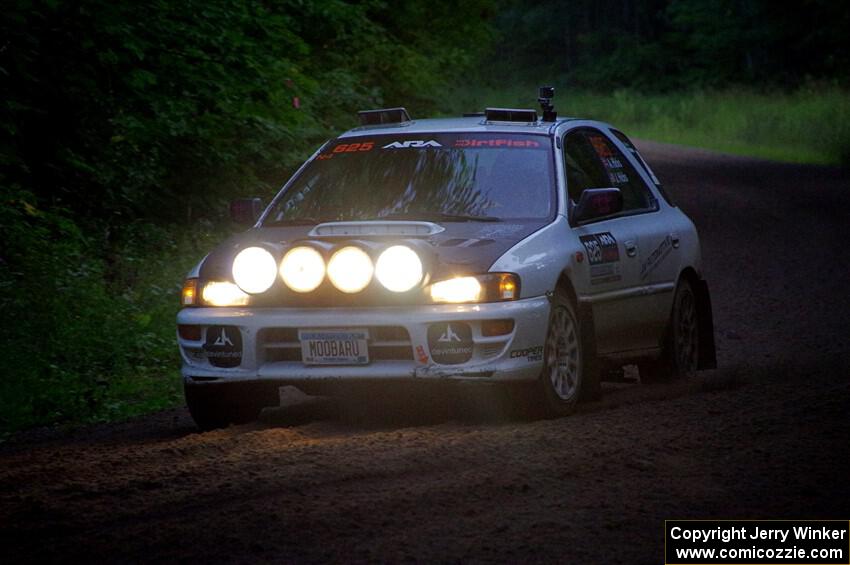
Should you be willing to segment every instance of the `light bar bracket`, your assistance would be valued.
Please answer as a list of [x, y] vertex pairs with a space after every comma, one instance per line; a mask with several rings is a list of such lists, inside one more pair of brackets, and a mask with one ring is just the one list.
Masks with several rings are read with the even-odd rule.
[[536, 123], [538, 118], [536, 110], [530, 109], [489, 108], [486, 108], [485, 113], [486, 121], [491, 122], [504, 122], [527, 123]]
[[361, 126], [372, 126], [388, 124], [396, 124], [410, 122], [411, 118], [406, 109], [402, 107], [394, 108], [359, 111], [358, 114]]

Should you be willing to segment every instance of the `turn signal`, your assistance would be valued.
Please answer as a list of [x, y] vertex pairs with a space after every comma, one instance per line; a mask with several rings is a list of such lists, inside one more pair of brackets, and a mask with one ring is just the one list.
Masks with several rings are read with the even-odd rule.
[[198, 291], [197, 293], [198, 282], [198, 278], [189, 278], [184, 281], [182, 292], [181, 302], [182, 306], [193, 306], [197, 305], [197, 301]]
[[514, 320], [510, 319], [499, 319], [497, 320], [486, 320], [481, 322], [481, 332], [483, 337], [490, 337], [506, 335], [511, 333], [514, 328]]

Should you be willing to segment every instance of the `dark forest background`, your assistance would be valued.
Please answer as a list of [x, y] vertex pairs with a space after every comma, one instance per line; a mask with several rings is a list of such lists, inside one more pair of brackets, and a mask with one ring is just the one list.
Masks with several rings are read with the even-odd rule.
[[[785, 105], [771, 111], [772, 129], [747, 125], [748, 147], [756, 147], [786, 124], [775, 115], [792, 116], [800, 132], [819, 119], [834, 146], [824, 162], [848, 161], [847, 90], [850, 67], [850, 4], [810, 0], [787, 6], [765, 0], [404, 1], [289, 0], [274, 2], [222, 0], [135, 3], [100, 0], [10, 1], [0, 13], [0, 82], [3, 92], [0, 138], [0, 303], [3, 373], [0, 379], [0, 432], [49, 423], [75, 423], [119, 418], [175, 404], [180, 398], [173, 324], [183, 275], [209, 248], [233, 230], [223, 215], [227, 200], [246, 195], [269, 196], [320, 142], [354, 125], [358, 109], [403, 105], [415, 116], [440, 115], [505, 97], [534, 105], [536, 83], [551, 82], [593, 117], [634, 123], [638, 132], [670, 131], [673, 142], [703, 105], [733, 109], [716, 119], [737, 128], [754, 120], [741, 112], [778, 100]], [[729, 135], [705, 130], [702, 139]]]

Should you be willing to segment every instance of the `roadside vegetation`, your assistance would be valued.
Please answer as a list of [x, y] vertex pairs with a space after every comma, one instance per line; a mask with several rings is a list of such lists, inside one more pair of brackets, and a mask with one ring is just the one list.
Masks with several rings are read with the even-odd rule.
[[[850, 165], [850, 90], [835, 86], [812, 84], [789, 91], [764, 92], [742, 86], [656, 93], [623, 88], [605, 92], [565, 87], [557, 88], [555, 104], [560, 116], [574, 116], [600, 120], [615, 124], [632, 137], [704, 148], [718, 151], [779, 161], [825, 165]], [[448, 115], [491, 106], [534, 107], [535, 84], [522, 87], [458, 88], [447, 100]], [[570, 84], [566, 81], [551, 81], [555, 84]]]
[[100, 0], [57, 1], [21, 0], [0, 12], [0, 81], [5, 89], [0, 114], [0, 341], [0, 433], [41, 425], [67, 425], [124, 418], [182, 402], [173, 325], [183, 276], [212, 246], [233, 231], [224, 214], [227, 200], [242, 196], [270, 197], [294, 169], [323, 140], [354, 125], [359, 109], [403, 105], [415, 116], [457, 113], [499, 104], [534, 106], [537, 85], [555, 83], [560, 115], [581, 114], [614, 122], [634, 136], [798, 162], [848, 164], [849, 9], [840, 3], [816, 2], [782, 12], [766, 0], [716, 2], [707, 0], [536, 0], [501, 0], [384, 2], [219, 0], [135, 3]]

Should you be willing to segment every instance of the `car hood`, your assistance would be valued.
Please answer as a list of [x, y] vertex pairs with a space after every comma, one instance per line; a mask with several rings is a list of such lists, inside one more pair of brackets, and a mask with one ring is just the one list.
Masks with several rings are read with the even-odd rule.
[[[497, 259], [518, 242], [551, 222], [551, 219], [497, 222], [449, 222], [434, 224], [444, 229], [438, 233], [425, 236], [387, 235], [316, 237], [309, 236], [314, 226], [265, 227], [255, 228], [229, 238], [215, 249], [204, 261], [200, 268], [199, 277], [204, 280], [229, 280], [233, 258], [243, 248], [255, 245], [269, 245], [283, 249], [297, 242], [307, 241], [312, 239], [341, 245], [350, 240], [371, 241], [390, 245], [393, 241], [418, 240], [429, 246], [435, 257], [431, 274], [433, 280], [461, 275], [485, 273]], [[398, 226], [411, 222], [399, 221]], [[388, 226], [397, 222], [382, 222]]]

